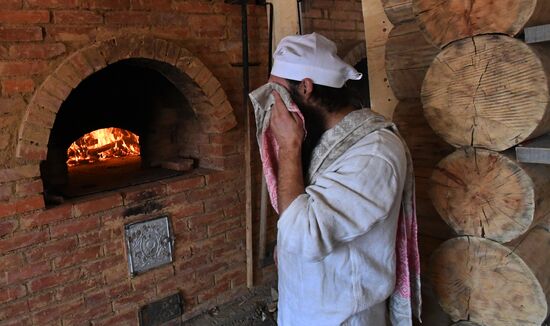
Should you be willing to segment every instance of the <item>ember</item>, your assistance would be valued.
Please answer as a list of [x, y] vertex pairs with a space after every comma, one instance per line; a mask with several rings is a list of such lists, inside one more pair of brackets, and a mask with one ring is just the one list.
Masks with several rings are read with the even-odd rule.
[[103, 128], [86, 134], [71, 144], [67, 151], [68, 156], [67, 165], [72, 166], [83, 164], [92, 163], [118, 157], [131, 156], [140, 156], [139, 136], [129, 131], [118, 128]]

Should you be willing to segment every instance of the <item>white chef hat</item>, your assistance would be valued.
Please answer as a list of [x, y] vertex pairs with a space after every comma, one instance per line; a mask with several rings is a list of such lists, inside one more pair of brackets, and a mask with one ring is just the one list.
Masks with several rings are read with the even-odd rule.
[[362, 74], [337, 56], [337, 48], [334, 42], [317, 33], [304, 35], [288, 36], [282, 39], [277, 47], [273, 56], [274, 61], [271, 74], [278, 77], [300, 81], [306, 78], [310, 78], [316, 84], [337, 88], [341, 88], [348, 79], [357, 80], [362, 79]]

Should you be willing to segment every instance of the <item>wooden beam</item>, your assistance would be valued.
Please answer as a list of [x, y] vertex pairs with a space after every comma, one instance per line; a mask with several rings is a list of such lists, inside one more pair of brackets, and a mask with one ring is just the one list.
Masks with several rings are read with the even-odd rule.
[[363, 12], [363, 17], [365, 28], [365, 37], [367, 45], [367, 56], [369, 76], [369, 83], [371, 104], [371, 108], [375, 111], [389, 118], [393, 116], [394, 110], [398, 102], [393, 93], [389, 84], [386, 72], [385, 61], [386, 44], [389, 33], [393, 27], [386, 15], [382, 5], [381, 0], [362, 0]]
[[280, 40], [286, 36], [291, 35], [295, 35], [299, 34], [298, 13], [297, 0], [274, 0], [272, 1], [274, 13], [273, 22], [273, 43], [275, 48], [280, 41]]

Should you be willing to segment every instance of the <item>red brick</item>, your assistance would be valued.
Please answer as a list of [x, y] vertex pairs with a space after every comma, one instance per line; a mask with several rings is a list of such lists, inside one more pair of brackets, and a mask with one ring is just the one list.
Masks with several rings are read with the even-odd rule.
[[223, 283], [236, 279], [242, 276], [242, 275], [246, 276], [246, 271], [244, 267], [245, 266], [239, 266], [232, 268], [220, 273], [218, 273], [214, 276], [215, 278], [215, 282], [216, 284]]
[[44, 208], [45, 205], [43, 196], [41, 195], [35, 195], [37, 196], [27, 197], [19, 199], [15, 202], [16, 206], [16, 212], [18, 213], [22, 213], [39, 209]]
[[203, 291], [200, 292], [198, 296], [198, 303], [202, 303], [218, 296], [225, 292], [227, 292], [230, 288], [230, 283], [228, 282], [223, 282], [225, 283], [220, 283], [218, 284], [213, 288]]
[[13, 189], [13, 183], [8, 183], [0, 185], [0, 202], [7, 202], [12, 197], [14, 192]]
[[73, 281], [78, 278], [79, 274], [79, 270], [77, 269], [70, 270], [58, 271], [54, 274], [51, 274], [38, 278], [32, 280], [28, 283], [28, 287], [31, 292], [37, 292], [47, 288], [56, 287], [63, 284]]
[[78, 0], [26, 0], [26, 1], [30, 7], [47, 8], [74, 8], [78, 6]]
[[93, 276], [109, 268], [117, 266], [127, 266], [127, 262], [125, 257], [121, 255], [115, 256], [106, 257], [100, 260], [95, 261], [91, 263], [85, 262], [85, 264], [81, 266], [82, 271], [84, 275], [89, 276]]
[[35, 311], [42, 307], [49, 306], [53, 304], [55, 300], [55, 294], [54, 296], [55, 291], [51, 291], [49, 292], [42, 293], [40, 294], [32, 297], [28, 299], [29, 308], [33, 311]]
[[21, 93], [21, 94], [25, 94], [32, 93], [34, 90], [35, 85], [33, 79], [9, 79], [7, 80], [2, 80], [1, 84], [2, 94], [7, 97], [13, 95]]
[[25, 24], [48, 23], [49, 21], [49, 11], [45, 10], [0, 10], [0, 24]]
[[14, 27], [0, 27], [0, 41], [5, 41], [9, 42], [11, 41], [15, 42], [34, 41], [39, 41], [43, 40], [43, 35], [41, 27], [22, 27], [18, 28]]
[[233, 229], [240, 227], [240, 219], [239, 217], [235, 217], [228, 220], [225, 220], [208, 226], [208, 232], [209, 236], [213, 236], [230, 230]]
[[2, 8], [9, 9], [20, 9], [22, 6], [22, 0], [3, 0], [2, 4]]
[[[24, 76], [40, 74], [46, 71], [48, 67], [46, 61], [4, 61], [0, 63], [0, 76]], [[1, 40], [1, 29], [0, 31], [0, 42]]]
[[36, 226], [40, 226], [67, 219], [72, 217], [72, 207], [70, 204], [66, 204], [46, 209], [41, 212], [27, 215], [21, 217], [21, 223], [23, 227], [27, 228], [31, 228]]
[[89, 42], [95, 38], [96, 27], [90, 26], [55, 26], [51, 25], [46, 27], [46, 34], [48, 38], [55, 41], [64, 42]]
[[42, 180], [38, 179], [39, 180], [26, 179], [28, 180], [20, 181], [16, 184], [16, 194], [19, 196], [27, 196], [35, 194], [40, 193], [43, 191]]
[[36, 264], [23, 264], [18, 266], [17, 265], [18, 269], [12, 270], [6, 272], [7, 278], [8, 283], [14, 283], [20, 281], [25, 280], [41, 275], [45, 274], [51, 270], [49, 262], [43, 262]]
[[26, 295], [26, 288], [22, 285], [15, 285], [7, 287], [3, 288], [0, 288], [0, 304], [4, 304], [10, 301], [12, 301], [22, 297]]
[[114, 10], [129, 9], [130, 4], [130, 0], [81, 0], [81, 7], [83, 8], [94, 9], [112, 9]]
[[226, 232], [226, 238], [228, 242], [232, 242], [239, 241], [239, 240], [244, 241], [246, 236], [245, 228], [237, 228]]
[[183, 204], [183, 205], [176, 208], [171, 215], [173, 220], [176, 221], [187, 217], [196, 215], [201, 214], [204, 212], [204, 207], [202, 201], [197, 203]]
[[51, 241], [38, 247], [32, 249], [26, 253], [27, 260], [30, 262], [33, 262], [52, 259], [52, 258], [64, 255], [68, 255], [69, 252], [77, 246], [77, 242], [76, 237], [72, 237], [55, 241]]
[[20, 140], [17, 146], [16, 152], [18, 157], [29, 160], [45, 160], [47, 156], [47, 149], [46, 145], [40, 145], [27, 143], [29, 142], [25, 140]]
[[208, 188], [202, 188], [192, 189], [189, 193], [187, 199], [192, 202], [197, 201], [208, 199], [213, 197], [218, 196], [223, 194], [223, 189], [220, 187], [212, 188], [206, 187]]
[[76, 282], [62, 287], [57, 290], [57, 299], [61, 301], [65, 300], [76, 295], [80, 296], [84, 292], [102, 285], [101, 279], [96, 277], [91, 279], [80, 280]]
[[68, 302], [66, 301], [54, 306], [48, 306], [48, 308], [38, 312], [33, 312], [33, 317], [35, 325], [53, 324], [52, 321], [59, 319], [62, 317], [66, 318], [75, 314], [79, 311], [79, 308], [83, 306], [83, 302], [82, 298], [78, 298]]
[[122, 25], [145, 25], [150, 24], [151, 20], [151, 16], [149, 12], [113, 12], [105, 14], [105, 24]]
[[122, 237], [118, 239], [113, 241], [107, 242], [104, 246], [104, 251], [106, 256], [112, 256], [124, 254], [124, 241]]
[[74, 204], [74, 216], [78, 217], [79, 216], [87, 215], [107, 210], [123, 205], [121, 194], [115, 193], [106, 195], [101, 195], [94, 198], [89, 198], [84, 201]]
[[174, 179], [173, 179], [168, 182], [166, 182], [167, 186], [167, 193], [170, 194], [182, 192], [187, 190], [196, 188], [204, 186], [205, 182], [204, 176], [200, 175], [192, 175]]
[[5, 255], [1, 256], [0, 257], [0, 271], [4, 271], [21, 265], [24, 263], [24, 259], [22, 255], [18, 253], [18, 254]]
[[50, 226], [50, 231], [52, 238], [57, 238], [69, 235], [75, 235], [82, 232], [86, 232], [95, 229], [99, 228], [100, 224], [99, 217], [92, 216], [87, 218], [79, 219], [73, 219], [65, 223], [53, 226]]
[[55, 11], [53, 18], [55, 24], [64, 24], [69, 25], [74, 24], [78, 25], [83, 24], [99, 24], [103, 22], [103, 16], [93, 11], [79, 10], [74, 10], [70, 11]]
[[54, 265], [54, 269], [60, 269], [79, 264], [86, 261], [90, 261], [100, 257], [101, 253], [101, 246], [95, 246], [93, 247], [83, 248], [70, 253], [71, 254], [67, 253], [63, 256], [59, 257], [53, 260]]
[[352, 21], [362, 21], [363, 19], [362, 12], [360, 11], [355, 12], [353, 11], [337, 11], [333, 10], [329, 12], [329, 16], [331, 20]]
[[17, 233], [10, 237], [0, 240], [0, 252], [4, 253], [9, 251], [18, 249], [33, 245], [39, 243], [46, 241], [49, 237], [48, 232], [44, 231], [34, 231], [36, 232], [21, 233]]
[[235, 192], [227, 194], [226, 194], [222, 196], [215, 197], [204, 202], [205, 210], [208, 213], [231, 205], [238, 202], [240, 200]]
[[189, 26], [188, 23], [189, 16], [181, 13], [173, 12], [155, 12], [152, 17], [152, 22], [154, 25], [175, 26]]
[[132, 9], [135, 10], [145, 10], [149, 9], [160, 10], [167, 10], [171, 9], [172, 5], [172, 1], [170, 0], [131, 0]]
[[207, 214], [196, 216], [190, 218], [188, 224], [191, 229], [195, 229], [201, 226], [206, 226], [224, 219], [222, 210], [220, 208], [220, 210]]
[[103, 270], [103, 274], [105, 278], [105, 282], [109, 284], [111, 283], [118, 282], [127, 278], [128, 278], [129, 273], [127, 264], [120, 264], [113, 267]]
[[354, 21], [333, 21], [335, 30], [355, 30], [356, 25]]
[[128, 307], [138, 307], [147, 302], [147, 301], [151, 295], [150, 292], [151, 291], [144, 290], [140, 291], [135, 291], [128, 295], [118, 298], [113, 301], [113, 310], [118, 311], [122, 310]]
[[166, 194], [166, 185], [163, 183], [155, 183], [141, 186], [133, 187], [126, 191], [121, 194], [124, 199], [124, 205], [129, 205], [133, 203], [140, 202], [157, 197], [162, 196]]
[[18, 224], [17, 220], [0, 220], [0, 238], [1, 238], [10, 233], [11, 233], [17, 228]]
[[191, 13], [201, 13], [201, 14], [214, 12], [214, 7], [211, 3], [194, 1], [185, 1], [181, 2], [177, 1], [179, 2], [175, 2], [173, 6], [173, 10], [178, 11], [179, 11], [190, 14]]
[[10, 304], [0, 305], [0, 320], [4, 320], [8, 318], [14, 318], [23, 316], [28, 315], [29, 311], [28, 305], [26, 300], [19, 300], [15, 302]]
[[82, 326], [82, 320], [93, 320], [102, 318], [112, 314], [112, 307], [110, 303], [107, 303], [102, 305], [97, 306], [79, 310], [78, 314], [72, 317], [63, 317], [63, 326]]

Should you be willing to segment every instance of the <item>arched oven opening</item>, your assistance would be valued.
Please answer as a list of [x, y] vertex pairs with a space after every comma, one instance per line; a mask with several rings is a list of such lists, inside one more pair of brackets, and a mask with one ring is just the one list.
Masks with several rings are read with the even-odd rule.
[[[48, 205], [58, 204], [68, 199], [103, 191], [111, 190], [170, 177], [184, 173], [199, 165], [200, 157], [192, 139], [203, 137], [196, 117], [185, 95], [170, 81], [166, 78], [164, 72], [174, 68], [167, 64], [151, 60], [139, 59], [128, 59], [110, 65], [84, 79], [70, 94], [60, 107], [50, 135], [47, 159], [41, 163], [41, 173], [44, 185], [45, 200]], [[162, 73], [155, 68], [161, 68]]]

